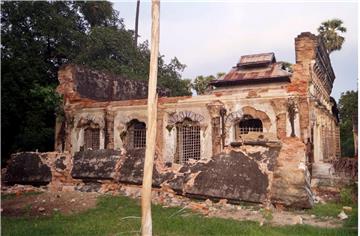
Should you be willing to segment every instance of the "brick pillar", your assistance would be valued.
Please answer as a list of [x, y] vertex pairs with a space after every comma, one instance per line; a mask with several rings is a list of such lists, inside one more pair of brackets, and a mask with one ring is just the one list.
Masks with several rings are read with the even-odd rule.
[[114, 149], [114, 119], [115, 115], [113, 111], [105, 111], [105, 143], [104, 147], [107, 149]]
[[165, 128], [163, 122], [164, 115], [164, 111], [162, 110], [161, 106], [158, 106], [157, 111], [157, 124], [156, 139], [156, 143], [155, 150], [156, 154], [161, 161], [163, 161], [165, 160], [163, 155], [164, 141], [164, 130]]
[[286, 91], [297, 94], [299, 97], [298, 112], [300, 124], [300, 134], [295, 134], [301, 137], [304, 142], [309, 136], [309, 132], [308, 127], [310, 126], [309, 113], [309, 103], [307, 98], [309, 91], [309, 82], [311, 79], [311, 74], [310, 67], [311, 63], [316, 57], [316, 48], [318, 43], [318, 39], [315, 35], [308, 32], [303, 32], [295, 38], [295, 44], [296, 64], [293, 65], [293, 74], [291, 80], [291, 82], [288, 86]]
[[286, 117], [286, 113], [281, 113], [276, 116], [277, 138], [282, 139], [286, 138], [286, 125], [288, 121], [287, 121]]
[[303, 32], [295, 38], [296, 63], [298, 64], [303, 63], [307, 63], [314, 59], [315, 59], [316, 55], [315, 49], [317, 45], [317, 36], [309, 32]]
[[220, 122], [220, 117], [214, 117], [216, 118], [212, 118], [212, 151], [213, 155], [215, 155], [221, 152], [221, 141]]
[[67, 111], [65, 110], [65, 130], [64, 134], [65, 136], [64, 141], [65, 139], [64, 150], [65, 151], [72, 152], [72, 151], [71, 132], [75, 125], [74, 122], [74, 116], [72, 111]]
[[211, 118], [212, 136], [212, 155], [215, 155], [221, 152], [221, 126], [220, 109], [224, 107], [224, 105], [219, 101], [217, 101], [206, 105], [209, 112]]

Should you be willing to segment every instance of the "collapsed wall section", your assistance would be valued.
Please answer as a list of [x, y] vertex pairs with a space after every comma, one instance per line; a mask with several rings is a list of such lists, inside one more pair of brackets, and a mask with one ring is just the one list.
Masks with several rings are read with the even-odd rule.
[[[225, 199], [235, 202], [243, 201], [268, 204], [272, 201], [283, 204], [300, 207], [310, 207], [311, 205], [305, 203], [295, 195], [291, 198], [281, 198], [288, 190], [281, 189], [273, 190], [273, 186], [278, 187], [282, 182], [275, 177], [279, 174], [277, 158], [283, 158], [281, 146], [273, 144], [269, 146], [253, 146], [247, 145], [236, 148], [230, 148], [225, 152], [214, 156], [208, 160], [203, 160], [182, 165], [174, 164], [170, 167], [164, 166], [157, 157], [154, 165], [153, 188], [168, 189], [180, 195], [196, 198]], [[50, 189], [61, 190], [96, 191], [104, 192], [118, 189], [122, 185], [142, 185], [144, 158], [144, 150], [140, 149], [123, 153], [113, 150], [89, 150], [76, 153], [73, 158], [69, 153], [19, 153], [13, 155], [3, 178], [4, 184], [13, 184], [17, 183], [28, 184], [34, 184], [41, 182], [48, 185]], [[285, 187], [292, 189], [304, 187], [300, 181], [289, 181]], [[295, 165], [292, 170], [280, 168], [280, 175], [284, 175], [287, 170], [291, 171], [296, 169]], [[306, 173], [299, 171], [295, 174], [301, 178], [300, 174]], [[34, 161], [30, 169], [27, 164]], [[18, 164], [23, 162], [25, 165]]]

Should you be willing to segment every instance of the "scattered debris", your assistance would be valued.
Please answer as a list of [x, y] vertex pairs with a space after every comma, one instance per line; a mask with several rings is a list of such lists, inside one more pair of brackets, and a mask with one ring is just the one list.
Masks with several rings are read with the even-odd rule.
[[[167, 207], [180, 207], [181, 209], [168, 217], [183, 217], [188, 214], [187, 209], [197, 212], [208, 217], [217, 217], [227, 219], [257, 221], [261, 226], [268, 224], [281, 226], [286, 225], [305, 224], [314, 226], [331, 228], [336, 227], [341, 227], [342, 221], [337, 218], [335, 219], [330, 217], [318, 218], [314, 215], [309, 215], [302, 211], [292, 212], [278, 205], [275, 208], [271, 206], [264, 206], [257, 204], [243, 206], [239, 205], [230, 204], [226, 199], [222, 199], [215, 203], [210, 199], [203, 201], [194, 201], [174, 193], [155, 190], [152, 193], [152, 202]], [[60, 212], [63, 214], [71, 214], [83, 211], [91, 207], [95, 207], [96, 199], [99, 193], [75, 192], [50, 192], [46, 191], [38, 195], [23, 195], [17, 198], [3, 201], [2, 215], [7, 216], [22, 216], [26, 215], [31, 216], [49, 216], [56, 212]], [[141, 195], [141, 190], [140, 186], [118, 186], [118, 190], [113, 192], [108, 192], [108, 194], [117, 195], [124, 195], [138, 200]], [[348, 216], [343, 212], [350, 209], [346, 205], [340, 217]], [[32, 209], [24, 211], [32, 203]], [[69, 202], [76, 202], [80, 204], [69, 204]], [[53, 209], [51, 212], [45, 209]]]
[[303, 224], [303, 220], [301, 216], [295, 216], [294, 219], [294, 224]]
[[338, 214], [338, 218], [340, 218], [342, 220], [348, 219], [348, 217], [345, 213], [344, 211], [341, 211], [339, 215]]
[[352, 211], [352, 207], [347, 206], [343, 206], [342, 210], [343, 208], [343, 211], [346, 211], [351, 212]]
[[43, 207], [39, 207], [38, 210], [40, 212], [44, 212], [45, 210], [45, 208]]

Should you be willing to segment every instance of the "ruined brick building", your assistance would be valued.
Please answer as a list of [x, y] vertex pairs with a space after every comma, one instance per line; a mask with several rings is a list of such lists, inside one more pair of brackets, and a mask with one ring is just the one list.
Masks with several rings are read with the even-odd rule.
[[[242, 56], [237, 64], [221, 78], [211, 82], [207, 95], [182, 97], [166, 97], [167, 92], [159, 89], [156, 148], [156, 161], [154, 173], [154, 187], [168, 186], [178, 194], [254, 202], [272, 202], [290, 206], [311, 207], [313, 203], [310, 183], [309, 162], [322, 163], [340, 156], [339, 132], [336, 103], [334, 99], [330, 97], [335, 77], [329, 57], [321, 40], [311, 33], [302, 33], [295, 38], [296, 63], [292, 67], [292, 72], [286, 71], [282, 63], [276, 61], [274, 53], [266, 53]], [[68, 160], [66, 167], [73, 179], [82, 180], [85, 185], [90, 182], [104, 183], [100, 180], [109, 180], [122, 183], [141, 184], [142, 167], [146, 137], [147, 118], [146, 113], [146, 99], [147, 87], [144, 83], [132, 81], [118, 76], [75, 65], [66, 65], [59, 72], [60, 84], [57, 90], [64, 97], [64, 116], [58, 118], [56, 131], [55, 156]], [[104, 170], [99, 174], [98, 169]]]
[[[328, 54], [320, 41], [311, 33], [303, 33], [295, 39], [296, 61], [291, 74], [284, 69], [282, 63], [277, 63], [274, 53], [267, 53], [242, 56], [239, 62], [223, 78], [210, 82], [214, 89], [209, 91], [207, 95], [191, 97], [166, 97], [166, 92], [160, 92], [158, 111], [158, 127], [157, 152], [167, 162], [185, 163], [190, 159], [206, 159], [221, 152], [224, 147], [232, 143], [256, 139], [279, 141], [289, 136], [299, 137], [305, 144], [309, 140], [313, 144], [315, 161], [320, 161], [332, 159], [340, 155], [338, 128], [337, 123], [336, 103], [330, 96], [335, 77]], [[66, 124], [64, 141], [57, 135], [56, 150], [74, 153], [84, 148], [99, 149], [116, 149], [143, 148], [145, 144], [146, 122], [146, 100], [147, 86], [140, 82], [131, 81], [109, 74], [74, 65], [67, 65], [59, 73], [60, 85], [57, 90], [64, 96]], [[292, 119], [291, 108], [294, 114]]]

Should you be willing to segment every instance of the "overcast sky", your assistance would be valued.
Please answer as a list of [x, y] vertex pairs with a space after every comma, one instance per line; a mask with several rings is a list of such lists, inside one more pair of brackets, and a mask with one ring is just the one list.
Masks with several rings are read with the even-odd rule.
[[[302, 32], [309, 31], [315, 33], [318, 26], [325, 20], [335, 18], [342, 19], [347, 30], [344, 36], [346, 40], [341, 51], [336, 51], [331, 54], [332, 63], [336, 78], [332, 94], [337, 100], [345, 90], [357, 90], [358, 64], [358, 38], [358, 7], [356, 2], [330, 3], [321, 2], [315, 3], [257, 2], [253, 3], [239, 2], [216, 2], [162, 1], [161, 6], [160, 29], [160, 53], [164, 55], [167, 62], [175, 56], [187, 67], [183, 73], [183, 78], [193, 79], [199, 75], [208, 75], [220, 72], [228, 72], [238, 61], [241, 55], [266, 52], [274, 52], [278, 61], [286, 61], [295, 63], [294, 38]], [[141, 0], [139, 23], [140, 42], [150, 40], [151, 22], [151, 2]], [[136, 0], [130, 1], [114, 2], [114, 7], [120, 12], [127, 29], [134, 29]]]

